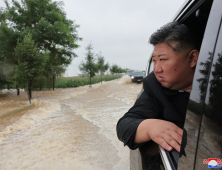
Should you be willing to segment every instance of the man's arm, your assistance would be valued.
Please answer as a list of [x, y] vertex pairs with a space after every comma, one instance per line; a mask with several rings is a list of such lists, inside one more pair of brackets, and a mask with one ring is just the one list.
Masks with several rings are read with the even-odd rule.
[[168, 121], [157, 119], [146, 119], [140, 123], [137, 129], [136, 134], [134, 140], [134, 142], [138, 144], [152, 140], [167, 150], [170, 151], [174, 148], [175, 149], [179, 152], [180, 152], [180, 147], [182, 139], [183, 131], [182, 129], [177, 126], [173, 123]]
[[139, 98], [136, 101], [133, 107], [118, 121], [116, 129], [117, 131], [117, 135], [119, 139], [120, 140], [131, 149], [135, 149], [144, 144], [142, 143], [138, 144], [134, 142], [135, 135], [137, 131], [137, 129], [141, 122], [142, 122], [147, 119], [152, 118], [157, 118], [161, 119], [161, 109], [158, 105], [157, 101], [146, 93], [147, 92], [143, 91]]
[[137, 100], [132, 108], [118, 121], [117, 126], [117, 135], [120, 140], [131, 149], [135, 149], [139, 147], [148, 141], [152, 140], [167, 150], [171, 151], [173, 146], [179, 152], [182, 136], [183, 131], [173, 123], [166, 121], [162, 120], [162, 114], [161, 106], [153, 97], [149, 95], [144, 91], [141, 95]]

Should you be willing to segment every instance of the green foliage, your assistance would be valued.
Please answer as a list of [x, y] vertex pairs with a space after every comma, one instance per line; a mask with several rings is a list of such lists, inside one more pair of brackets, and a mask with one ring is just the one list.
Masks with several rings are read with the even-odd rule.
[[39, 89], [40, 90], [44, 88], [45, 87], [50, 87], [51, 85], [50, 83], [50, 86], [46, 84], [49, 82], [46, 80], [49, 80], [44, 77], [46, 76], [40, 75], [34, 79], [33, 82], [32, 88], [35, 89]]
[[126, 70], [128, 70], [120, 67], [118, 69], [118, 73], [126, 73]]
[[[59, 78], [56, 80], [55, 87], [58, 88], [69, 88], [82, 86], [87, 85], [91, 84], [90, 83], [89, 77], [82, 77], [84, 78], [78, 77], [74, 77], [76, 78]], [[103, 77], [103, 81], [108, 81], [120, 78], [121, 76], [122, 75], [117, 75], [113, 76], [109, 75], [104, 75]], [[101, 82], [101, 80], [99, 76], [96, 76], [92, 78], [92, 84], [95, 84]]]
[[105, 65], [105, 61], [104, 56], [103, 57], [101, 51], [98, 55], [97, 53], [98, 58], [97, 59], [97, 68], [100, 73], [101, 77], [101, 85], [102, 83], [102, 75], [109, 69], [109, 65], [108, 61]]
[[98, 54], [97, 53], [98, 58], [97, 59], [97, 65], [98, 71], [99, 71], [101, 75], [105, 73], [109, 68], [109, 64], [108, 61], [105, 65], [105, 61], [104, 57], [101, 52]]
[[0, 85], [2, 82], [2, 85], [5, 81], [6, 83], [6, 75], [4, 73], [4, 69], [5, 71], [4, 67], [4, 63], [0, 61]]
[[91, 84], [91, 78], [94, 77], [96, 72], [98, 72], [97, 63], [96, 65], [94, 54], [92, 51], [93, 48], [91, 42], [86, 48], [87, 51], [85, 59], [85, 62], [82, 61], [79, 66], [80, 71], [84, 74], [89, 75], [90, 79], [90, 86]]
[[110, 67], [110, 71], [113, 76], [113, 74], [126, 73], [126, 70], [128, 69], [124, 69], [117, 65], [118, 64], [114, 64]]
[[24, 40], [20, 43], [18, 43], [16, 48], [15, 49], [15, 55], [18, 59], [18, 63], [16, 66], [15, 75], [14, 77], [16, 84], [21, 84], [19, 85], [25, 87], [26, 82], [27, 83], [28, 89], [28, 93], [30, 104], [31, 102], [31, 88], [33, 80], [35, 79], [44, 72], [44, 68], [47, 60], [48, 58], [47, 53], [44, 54], [40, 53], [35, 44], [30, 33], [24, 38]]
[[[18, 59], [15, 54], [15, 50], [17, 42], [21, 42], [28, 33], [32, 33], [32, 38], [36, 45], [36, 48], [43, 53], [48, 53], [49, 58], [45, 72], [46, 77], [55, 77], [61, 74], [61, 70], [70, 64], [73, 58], [78, 56], [73, 52], [73, 49], [78, 48], [77, 41], [83, 39], [79, 37], [76, 30], [79, 26], [74, 23], [74, 21], [66, 19], [66, 14], [63, 9], [63, 4], [61, 1], [43, 0], [14, 0], [10, 3], [6, 0], [5, 1], [6, 7], [5, 9], [1, 8], [0, 13], [0, 61], [14, 65], [22, 65], [21, 60], [19, 64]], [[27, 66], [24, 63], [23, 66]]]
[[28, 34], [21, 43], [18, 43], [16, 49], [15, 47], [15, 52], [16, 56], [18, 59], [18, 65], [16, 66], [16, 70], [14, 78], [18, 84], [22, 84], [28, 80], [32, 80], [36, 77], [42, 73], [43, 73], [44, 69], [47, 59], [48, 56], [44, 54], [41, 54], [37, 48], [32, 38], [31, 34]]
[[45, 74], [49, 73], [49, 77], [50, 75], [53, 76], [57, 77], [62, 76], [63, 72], [64, 74], [66, 70], [66, 66], [64, 65], [57, 66], [51, 65], [46, 66], [47, 68], [47, 73]]
[[[33, 37], [39, 48], [43, 50], [48, 49], [51, 53], [55, 53], [61, 56], [58, 62], [62, 62], [69, 63], [71, 58], [76, 56], [72, 49], [79, 47], [75, 42], [82, 39], [78, 37], [76, 29], [80, 26], [74, 24], [74, 21], [66, 19], [66, 14], [63, 10], [63, 4], [61, 1], [43, 0], [29, 0], [23, 1], [13, 0], [10, 7], [9, 2], [5, 1], [6, 5], [6, 9], [4, 10], [5, 16], [4, 20], [2, 24], [20, 34], [16, 38], [16, 40], [20, 40], [24, 38], [24, 36], [31, 32]], [[10, 21], [10, 24], [5, 21]]]
[[118, 73], [118, 69], [119, 69], [118, 65], [115, 64], [110, 67], [110, 71], [112, 75], [116, 73]]
[[14, 73], [14, 68], [13, 66], [6, 63], [2, 61], [0, 61], [0, 87], [1, 89], [7, 86], [5, 86], [5, 85], [9, 86], [6, 88], [10, 88], [10, 86], [13, 86], [13, 80], [12, 82]]

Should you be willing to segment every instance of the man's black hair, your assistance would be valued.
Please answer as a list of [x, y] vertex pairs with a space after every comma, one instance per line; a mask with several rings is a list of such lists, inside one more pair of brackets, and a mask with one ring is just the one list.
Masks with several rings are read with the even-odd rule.
[[[162, 27], [152, 34], [149, 40], [150, 44], [153, 44], [154, 46], [157, 44], [161, 43], [165, 43], [174, 50], [174, 51], [179, 52], [183, 49], [189, 48], [191, 49], [195, 49], [199, 51], [199, 45], [197, 45], [195, 38], [195, 37], [186, 25], [182, 24], [181, 24], [178, 22], [170, 22]], [[178, 43], [174, 46], [175, 47], [171, 46], [170, 42], [176, 42]]]

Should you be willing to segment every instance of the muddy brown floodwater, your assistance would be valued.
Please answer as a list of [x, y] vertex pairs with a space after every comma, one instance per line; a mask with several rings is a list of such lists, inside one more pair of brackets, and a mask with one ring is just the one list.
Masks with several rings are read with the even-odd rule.
[[86, 86], [75, 88], [50, 90], [48, 91], [37, 91], [33, 92], [33, 98], [31, 106], [27, 100], [27, 96], [26, 92], [21, 92], [21, 96], [17, 96], [15, 91], [0, 92], [0, 170], [26, 169], [69, 170], [129, 170], [129, 149], [123, 146], [123, 143], [118, 140], [116, 136], [116, 124], [118, 120], [134, 103], [138, 93], [142, 89], [142, 84], [131, 84], [129, 78], [125, 77], [121, 79], [93, 85], [93, 87]]

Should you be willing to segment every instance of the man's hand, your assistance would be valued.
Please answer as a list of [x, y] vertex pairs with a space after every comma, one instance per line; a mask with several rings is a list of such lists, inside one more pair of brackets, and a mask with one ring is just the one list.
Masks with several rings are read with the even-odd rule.
[[169, 151], [171, 151], [173, 148], [180, 152], [180, 147], [182, 139], [183, 131], [182, 129], [175, 125], [175, 124], [168, 121], [157, 119], [147, 119], [143, 121], [142, 121], [138, 127], [137, 130], [134, 142], [137, 143], [141, 143], [146, 142], [150, 140], [152, 140], [161, 146], [165, 149]]

